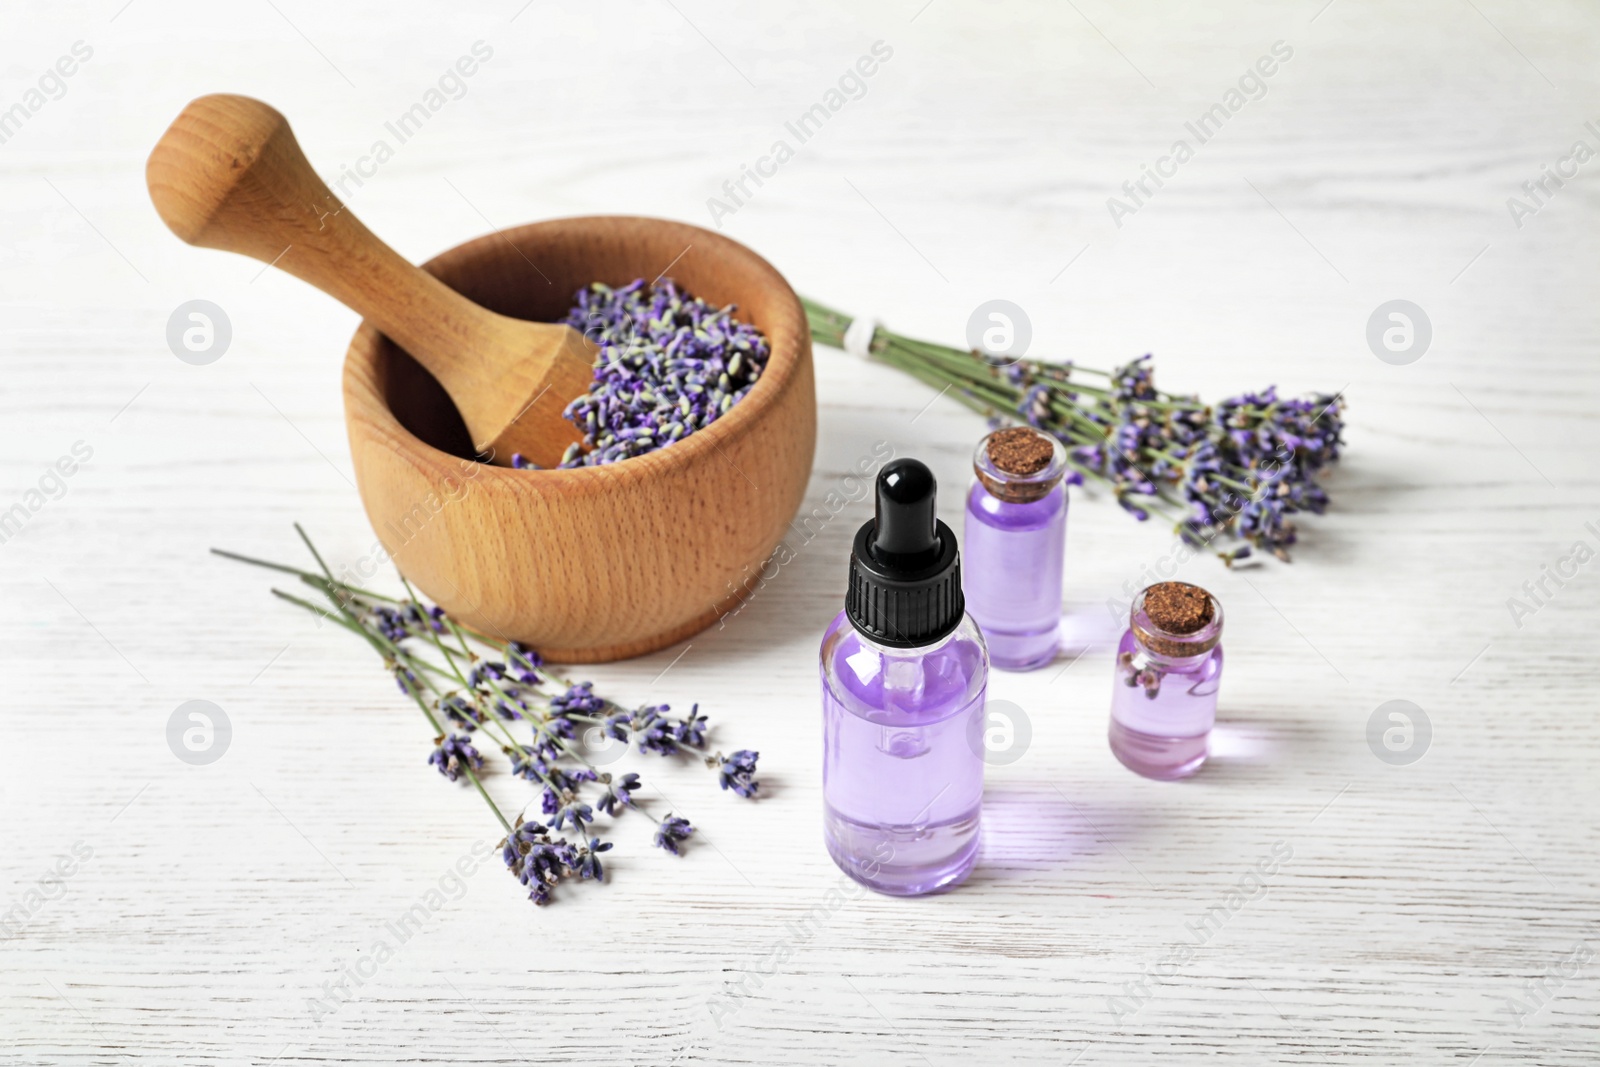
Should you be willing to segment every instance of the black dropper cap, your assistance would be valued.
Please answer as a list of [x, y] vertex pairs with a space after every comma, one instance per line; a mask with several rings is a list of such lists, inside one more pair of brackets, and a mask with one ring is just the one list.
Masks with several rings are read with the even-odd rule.
[[845, 614], [856, 629], [876, 643], [893, 648], [912, 648], [934, 643], [952, 632], [965, 616], [957, 541], [949, 526], [935, 518], [936, 479], [926, 465], [908, 457], [887, 464], [877, 477], [875, 518], [862, 525], [855, 537], [852, 553]]

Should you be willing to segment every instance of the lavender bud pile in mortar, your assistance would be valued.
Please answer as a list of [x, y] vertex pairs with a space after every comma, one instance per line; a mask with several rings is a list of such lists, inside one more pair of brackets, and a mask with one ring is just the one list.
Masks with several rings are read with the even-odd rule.
[[[608, 464], [662, 448], [706, 426], [731, 409], [758, 380], [769, 355], [769, 344], [756, 328], [733, 317], [734, 305], [718, 308], [684, 293], [668, 278], [651, 287], [641, 278], [617, 290], [598, 282], [574, 295], [574, 304], [564, 321], [599, 346], [602, 352], [589, 392], [573, 401], [564, 414], [584, 431], [584, 442], [570, 446], [558, 466], [568, 468]], [[514, 455], [513, 467], [532, 466]]]

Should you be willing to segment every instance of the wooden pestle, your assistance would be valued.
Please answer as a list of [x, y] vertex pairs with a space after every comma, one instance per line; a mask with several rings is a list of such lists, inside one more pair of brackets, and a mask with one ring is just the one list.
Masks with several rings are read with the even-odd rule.
[[187, 243], [244, 254], [292, 273], [355, 310], [421, 363], [442, 384], [461, 414], [476, 449], [503, 466], [515, 452], [541, 467], [553, 467], [581, 432], [561, 415], [568, 402], [588, 390], [598, 350], [570, 326], [512, 319], [479, 306], [404, 259], [371, 233], [331, 192], [312, 169], [284, 117], [269, 105], [248, 97], [218, 94], [199, 97], [187, 106], [157, 144], [147, 163], [147, 184], [156, 209], [170, 229]]

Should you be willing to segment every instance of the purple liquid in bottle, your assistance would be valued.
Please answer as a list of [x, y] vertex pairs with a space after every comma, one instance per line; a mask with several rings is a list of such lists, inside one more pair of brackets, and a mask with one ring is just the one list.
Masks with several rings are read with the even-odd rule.
[[1164, 630], [1152, 621], [1144, 607], [1149, 588], [1137, 596], [1130, 612], [1130, 625], [1118, 647], [1109, 729], [1110, 748], [1120, 762], [1143, 777], [1164, 780], [1186, 777], [1198, 771], [1208, 756], [1210, 733], [1214, 725], [1223, 659], [1221, 643], [1222, 615], [1220, 604], [1211, 597], [1212, 617], [1204, 626], [1188, 634]]
[[[1057, 439], [1022, 426], [994, 432], [980, 442], [974, 457], [975, 480], [967, 496], [964, 536], [963, 585], [969, 611], [981, 627], [994, 667], [1020, 671], [1038, 668], [1053, 660], [1059, 641], [1068, 494], [1061, 480], [1065, 471], [1065, 450]], [[998, 462], [989, 445], [1006, 437], [1036, 440], [1034, 462], [1044, 465], [1019, 473]]]
[[983, 642], [970, 618], [935, 647], [904, 650], [880, 647], [855, 631], [842, 612], [829, 629], [822, 645], [825, 829], [826, 844], [836, 863], [854, 878], [880, 892], [903, 895], [926, 893], [958, 884], [972, 868], [978, 851], [984, 764], [981, 747], [987, 668]]
[[877, 516], [856, 534], [846, 606], [826, 631], [820, 651], [824, 736], [824, 837], [832, 859], [852, 878], [878, 891], [899, 896], [928, 893], [959, 884], [973, 868], [978, 852], [984, 764], [983, 734], [988, 657], [978, 625], [964, 610], [954, 533], [935, 520], [933, 475], [918, 461], [902, 459], [885, 467], [878, 479]]

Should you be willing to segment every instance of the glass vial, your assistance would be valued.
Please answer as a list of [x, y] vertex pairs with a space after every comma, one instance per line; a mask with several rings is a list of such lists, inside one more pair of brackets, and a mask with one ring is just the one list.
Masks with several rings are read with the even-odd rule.
[[963, 582], [968, 608], [982, 630], [994, 666], [1009, 670], [1033, 670], [1050, 662], [1056, 653], [1062, 608], [1062, 589], [1068, 498], [1065, 484], [1066, 452], [1061, 442], [1052, 435], [1027, 427], [1012, 427], [989, 434], [979, 444], [972, 460], [976, 477], [967, 496], [964, 538], [965, 554]]
[[1206, 591], [1188, 583], [1166, 582], [1145, 588], [1131, 604], [1129, 627], [1118, 645], [1108, 739], [1113, 753], [1126, 767], [1147, 778], [1166, 780], [1184, 778], [1197, 772], [1207, 758], [1210, 733], [1214, 724], [1223, 659], [1221, 642], [1223, 615], [1220, 603]]
[[983, 782], [983, 733], [988, 657], [978, 625], [965, 613], [956, 540], [950, 528], [934, 518], [935, 482], [926, 465], [905, 458], [889, 464], [878, 475], [875, 518], [862, 526], [855, 539], [846, 605], [827, 630], [820, 651], [824, 736], [823, 786], [825, 843], [836, 864], [856, 881], [885, 894], [916, 895], [951, 887], [965, 879], [977, 859]]

